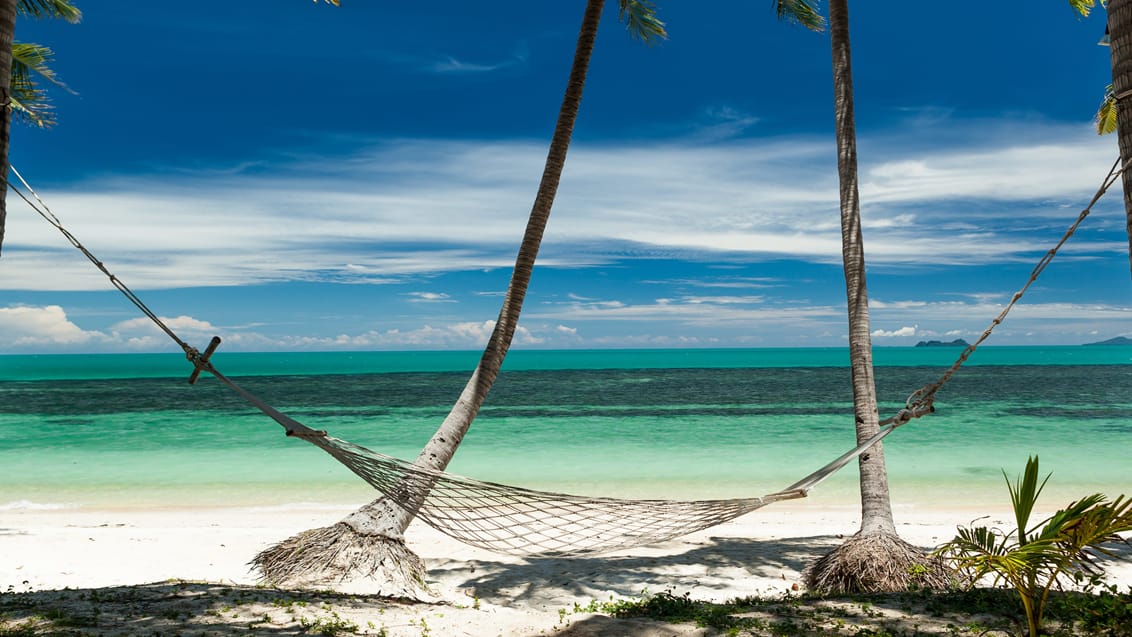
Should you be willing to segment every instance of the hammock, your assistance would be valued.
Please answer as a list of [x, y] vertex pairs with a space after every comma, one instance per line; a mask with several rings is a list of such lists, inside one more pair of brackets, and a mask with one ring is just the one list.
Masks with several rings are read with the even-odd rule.
[[809, 475], [782, 490], [761, 497], [698, 501], [642, 500], [590, 497], [534, 490], [480, 480], [418, 466], [312, 429], [272, 407], [215, 369], [209, 359], [221, 342], [215, 336], [204, 353], [189, 352], [196, 368], [190, 378], [191, 383], [205, 370], [286, 429], [287, 436], [299, 437], [325, 451], [389, 499], [435, 529], [463, 543], [501, 553], [520, 555], [553, 554], [588, 555], [658, 543], [729, 521], [777, 501], [805, 498], [810, 490], [862, 454], [900, 426], [932, 410], [930, 403], [900, 410], [894, 417], [882, 421], [878, 433]]
[[498, 552], [518, 554], [591, 554], [656, 543], [726, 522], [777, 501], [802, 498], [812, 489], [900, 426], [933, 411], [934, 396], [1005, 317], [1122, 172], [1117, 161], [1090, 202], [1054, 247], [1036, 265], [1028, 280], [976, 341], [967, 347], [938, 380], [916, 391], [896, 415], [883, 421], [877, 434], [823, 467], [782, 490], [752, 498], [695, 501], [639, 500], [588, 497], [533, 490], [483, 481], [434, 470], [375, 452], [310, 428], [276, 410], [219, 372], [209, 360], [221, 341], [215, 336], [203, 353], [184, 342], [124, 284], [87, 250], [61, 223], [15, 169], [11, 169], [36, 202], [12, 185], [12, 189], [60, 232], [110, 279], [111, 283], [182, 347], [194, 368], [189, 383], [194, 383], [202, 372], [208, 372], [286, 429], [287, 435], [299, 437], [324, 450], [381, 493], [439, 531], [461, 542]]

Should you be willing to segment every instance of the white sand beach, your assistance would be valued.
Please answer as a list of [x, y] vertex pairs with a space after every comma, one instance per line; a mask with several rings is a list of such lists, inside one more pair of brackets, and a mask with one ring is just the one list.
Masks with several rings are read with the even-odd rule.
[[[582, 610], [593, 601], [630, 598], [665, 591], [698, 599], [723, 601], [749, 595], [780, 595], [800, 588], [800, 572], [808, 562], [857, 530], [857, 507], [815, 507], [803, 501], [769, 507], [729, 523], [657, 546], [580, 559], [515, 558], [468, 547], [420, 524], [409, 528], [408, 545], [426, 560], [432, 584], [442, 600], [439, 604], [404, 604], [369, 596], [364, 586], [345, 586], [336, 591], [346, 596], [255, 588], [256, 578], [246, 564], [257, 551], [298, 531], [335, 522], [350, 511], [350, 507], [295, 506], [266, 508], [74, 509], [39, 510], [13, 507], [0, 513], [0, 591], [55, 595], [81, 615], [94, 598], [104, 605], [96, 634], [118, 634], [113, 622], [122, 622], [121, 632], [213, 634], [340, 621], [364, 635], [647, 635], [706, 634], [692, 625], [651, 625], [643, 620], [614, 620]], [[932, 548], [953, 536], [955, 528], [989, 512], [947, 508], [906, 507], [897, 511], [898, 530], [906, 541]], [[1132, 585], [1132, 563], [1113, 562], [1106, 566], [1112, 583]], [[981, 523], [1011, 527], [1006, 509], [994, 512]], [[115, 615], [111, 607], [116, 600], [126, 605]], [[623, 622], [635, 622], [631, 632]]]

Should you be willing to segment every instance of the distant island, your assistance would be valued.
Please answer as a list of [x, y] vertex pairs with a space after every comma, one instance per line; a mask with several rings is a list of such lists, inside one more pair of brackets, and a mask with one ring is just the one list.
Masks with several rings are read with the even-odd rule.
[[[936, 340], [922, 341], [918, 342], [914, 347], [968, 347], [969, 343], [963, 339], [956, 339], [949, 342], [945, 342]], [[1132, 345], [1132, 340], [1128, 342]]]
[[1116, 345], [1127, 346], [1132, 345], [1132, 338], [1122, 336], [1119, 336], [1102, 341], [1084, 344], [1087, 346], [1103, 346]]

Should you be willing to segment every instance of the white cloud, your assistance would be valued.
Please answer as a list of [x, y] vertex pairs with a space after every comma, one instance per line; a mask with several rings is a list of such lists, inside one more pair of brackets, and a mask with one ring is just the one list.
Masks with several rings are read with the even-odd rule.
[[[411, 330], [394, 329], [383, 331], [369, 331], [357, 334], [340, 334], [333, 337], [288, 337], [271, 342], [272, 349], [394, 349], [411, 348], [478, 349], [485, 346], [495, 326], [495, 321], [461, 322], [438, 327], [427, 325]], [[545, 339], [534, 334], [521, 324], [516, 329], [513, 339], [513, 346], [541, 345]]]
[[731, 305], [739, 304], [743, 305], [758, 304], [764, 301], [764, 297], [760, 296], [689, 296], [682, 299], [684, 302], [692, 304], [708, 304]]
[[886, 338], [909, 337], [917, 335], [917, 328], [913, 326], [905, 326], [895, 330], [888, 330], [878, 329], [871, 332], [871, 336], [875, 338]]
[[[412, 274], [511, 267], [542, 167], [544, 141], [393, 140], [376, 143], [348, 157], [318, 157], [244, 174], [173, 175], [111, 179], [42, 193], [67, 226], [124, 281], [135, 289], [238, 285], [292, 280], [385, 283]], [[831, 141], [784, 137], [710, 142], [689, 141], [574, 144], [539, 261], [543, 265], [578, 266], [605, 263], [631, 254], [695, 255], [731, 253], [750, 258], [796, 258], [833, 264], [840, 258], [836, 175]], [[1024, 138], [1004, 140], [992, 135], [968, 148], [915, 147], [912, 134], [898, 141], [877, 138], [862, 155], [862, 203], [870, 263], [982, 264], [1027, 259], [1057, 237], [1053, 234], [1032, 235], [1033, 219], [1045, 215], [1055, 224], [1086, 201], [1110, 162], [1111, 141], [1097, 139], [1086, 127], [1034, 126]], [[102, 290], [108, 282], [52, 228], [15, 203], [9, 216], [3, 285], [8, 290]], [[1068, 248], [1084, 252], [1113, 252], [1126, 247], [1118, 241], [1097, 241]]]
[[413, 298], [410, 299], [415, 302], [454, 302], [447, 293], [424, 292], [411, 292], [407, 295]]
[[[159, 317], [163, 323], [175, 332], [215, 333], [218, 329], [209, 322], [182, 315], [177, 317]], [[125, 333], [129, 332], [146, 331], [159, 332], [160, 328], [148, 317], [140, 317], [119, 322], [113, 325], [113, 331]]]
[[[137, 351], [166, 349], [174, 345], [170, 338], [148, 318], [130, 319], [116, 323], [106, 331], [85, 329], [70, 319], [64, 309], [58, 305], [41, 306], [16, 306], [0, 308], [0, 332], [5, 333], [7, 346], [13, 351], [59, 347], [81, 351], [99, 351], [124, 348]], [[221, 331], [207, 322], [184, 316], [160, 319], [178, 336], [191, 344], [204, 341]]]
[[12, 346], [19, 348], [31, 346], [56, 345], [78, 346], [109, 340], [106, 335], [96, 331], [85, 331], [69, 320], [63, 308], [56, 304], [42, 307], [21, 306], [0, 308], [0, 332], [5, 333], [5, 340]]

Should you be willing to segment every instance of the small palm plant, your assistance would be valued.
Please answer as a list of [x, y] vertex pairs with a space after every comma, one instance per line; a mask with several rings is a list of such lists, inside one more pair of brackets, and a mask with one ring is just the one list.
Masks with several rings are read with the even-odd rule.
[[986, 576], [992, 576], [995, 586], [1005, 581], [1019, 593], [1026, 617], [1029, 637], [1039, 637], [1043, 612], [1051, 589], [1068, 579], [1100, 574], [1101, 570], [1095, 559], [1100, 556], [1116, 557], [1107, 545], [1126, 541], [1118, 534], [1132, 530], [1132, 503], [1122, 495], [1111, 501], [1102, 494], [1093, 494], [1073, 503], [1032, 527], [1029, 521], [1037, 499], [1048, 480], [1049, 474], [1039, 483], [1039, 461], [1035, 456], [1028, 459], [1024, 474], [1012, 483], [1004, 472], [1017, 525], [1013, 532], [1006, 533], [994, 527], [960, 528], [956, 537], [938, 549], [937, 553], [970, 578], [971, 585]]

